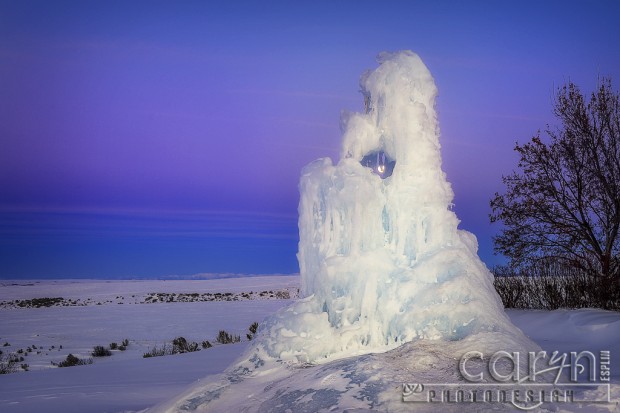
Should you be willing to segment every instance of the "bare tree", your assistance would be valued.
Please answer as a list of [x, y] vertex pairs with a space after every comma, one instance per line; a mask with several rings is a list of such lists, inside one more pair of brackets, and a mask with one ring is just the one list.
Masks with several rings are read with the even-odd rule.
[[611, 80], [603, 78], [587, 103], [577, 86], [571, 82], [558, 89], [553, 104], [553, 113], [560, 122], [557, 128], [547, 127], [545, 143], [539, 133], [526, 143], [515, 147], [520, 157], [517, 171], [501, 178], [506, 188], [505, 194], [496, 193], [491, 202], [491, 222], [501, 221], [505, 227], [495, 239], [495, 250], [507, 256], [515, 266], [526, 265], [541, 259], [552, 259], [601, 277], [613, 285], [620, 282], [620, 106], [619, 94], [613, 91]]

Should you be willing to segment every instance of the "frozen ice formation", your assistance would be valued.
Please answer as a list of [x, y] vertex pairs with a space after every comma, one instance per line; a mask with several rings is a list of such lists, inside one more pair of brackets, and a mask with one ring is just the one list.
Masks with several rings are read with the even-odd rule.
[[434, 105], [437, 91], [433, 78], [421, 59], [410, 51], [380, 54], [378, 68], [362, 77], [361, 86], [367, 112], [345, 115], [343, 121], [344, 134], [339, 162], [335, 165], [327, 158], [317, 160], [303, 169], [300, 185], [299, 224], [300, 239], [298, 256], [300, 267], [303, 299], [278, 313], [265, 324], [259, 345], [270, 357], [316, 363], [328, 359], [377, 351], [385, 351], [416, 339], [440, 340], [459, 340], [479, 332], [503, 332], [522, 338], [522, 334], [508, 320], [492, 284], [492, 275], [477, 256], [477, 240], [473, 234], [457, 228], [459, 222], [451, 207], [453, 193], [441, 166], [438, 123]]
[[[343, 120], [344, 134], [340, 160], [335, 166], [330, 159], [318, 159], [303, 170], [300, 185], [299, 224], [300, 238], [298, 255], [303, 297], [264, 321], [248, 352], [220, 377], [198, 384], [184, 395], [155, 411], [271, 412], [310, 411], [411, 411], [412, 406], [403, 403], [399, 385], [413, 379], [417, 383], [453, 383], [465, 381], [457, 373], [457, 360], [468, 351], [480, 351], [486, 356], [498, 351], [535, 351], [540, 349], [510, 322], [492, 285], [492, 275], [478, 257], [476, 236], [458, 228], [459, 221], [450, 207], [454, 195], [441, 167], [438, 123], [434, 106], [437, 89], [427, 68], [416, 54], [407, 51], [379, 56], [380, 67], [362, 77], [361, 85], [367, 111], [348, 115]], [[443, 405], [442, 411], [462, 412], [462, 404]], [[436, 411], [432, 405], [415, 411]]]

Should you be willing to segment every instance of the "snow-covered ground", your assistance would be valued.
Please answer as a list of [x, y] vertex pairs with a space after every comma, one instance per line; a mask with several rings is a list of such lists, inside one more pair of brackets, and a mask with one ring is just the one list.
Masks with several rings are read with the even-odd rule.
[[[32, 308], [8, 307], [0, 309], [0, 345], [5, 355], [22, 349], [23, 364], [29, 364], [29, 370], [0, 376], [0, 412], [64, 412], [120, 412], [139, 411], [174, 397], [201, 378], [221, 372], [243, 353], [248, 344], [245, 335], [250, 324], [271, 314], [292, 301], [257, 294], [250, 299], [186, 302], [170, 302], [144, 303], [144, 298], [151, 293], [202, 294], [229, 293], [242, 298], [241, 293], [284, 290], [295, 293], [299, 283], [299, 277], [279, 276], [198, 281], [5, 281], [0, 283], [0, 302], [48, 297], [61, 297], [90, 304]], [[620, 385], [620, 364], [616, 361], [620, 351], [620, 313], [590, 309], [580, 310], [559, 310], [550, 312], [535, 310], [508, 310], [509, 319], [545, 350], [565, 352], [588, 350], [597, 353], [601, 350], [611, 350], [612, 383]], [[214, 346], [197, 352], [149, 358], [141, 357], [144, 353], [179, 336], [200, 343], [204, 340], [214, 343], [218, 331], [223, 329], [243, 337], [241, 343]], [[119, 343], [124, 339], [130, 340], [126, 351], [114, 351], [111, 357], [96, 358], [92, 365], [63, 368], [53, 367], [51, 363], [63, 360], [70, 353], [87, 359], [95, 345], [107, 346], [113, 342]], [[618, 404], [611, 404], [608, 411], [618, 411]]]
[[[277, 276], [198, 281], [104, 281], [98, 280], [14, 281], [2, 281], [0, 289], [0, 302], [48, 297], [59, 297], [91, 304], [32, 308], [6, 307], [0, 309], [0, 349], [6, 354], [22, 350], [23, 364], [29, 364], [29, 370], [0, 376], [0, 412], [111, 412], [140, 410], [173, 396], [194, 381], [209, 374], [220, 372], [242, 353], [247, 344], [246, 334], [250, 325], [290, 302], [284, 299], [269, 298], [269, 291], [284, 290], [296, 293], [299, 282], [298, 276]], [[240, 297], [243, 292], [258, 292], [254, 298], [234, 301], [176, 302], [140, 303], [151, 293], [231, 293]], [[205, 340], [214, 343], [214, 347], [196, 352], [143, 359], [143, 354], [155, 346], [159, 347], [179, 336], [200, 343]], [[70, 353], [81, 358], [88, 358], [95, 345], [107, 346], [114, 341], [119, 344], [125, 339], [130, 340], [126, 351], [114, 351], [111, 357], [95, 358], [92, 365], [63, 368], [55, 368], [50, 362], [61, 362]], [[240, 344], [216, 345], [215, 338], [220, 330], [239, 335], [244, 339]]]

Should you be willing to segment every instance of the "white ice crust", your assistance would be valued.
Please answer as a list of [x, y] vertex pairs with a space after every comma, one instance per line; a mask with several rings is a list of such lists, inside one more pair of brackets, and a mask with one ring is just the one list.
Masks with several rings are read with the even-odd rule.
[[[406, 51], [379, 55], [379, 68], [362, 76], [361, 86], [366, 102], [366, 112], [343, 115], [343, 139], [340, 159], [335, 166], [329, 158], [318, 159], [303, 169], [300, 183], [299, 226], [300, 239], [298, 256], [300, 267], [303, 299], [278, 313], [264, 324], [258, 346], [268, 355], [276, 359], [315, 363], [348, 356], [389, 350], [412, 340], [460, 340], [477, 333], [502, 332], [521, 342], [524, 338], [505, 316], [502, 304], [492, 285], [492, 275], [477, 256], [477, 242], [474, 234], [458, 229], [459, 220], [451, 209], [453, 192], [441, 167], [439, 132], [435, 103], [437, 88], [428, 69], [416, 54]], [[396, 162], [392, 175], [384, 179], [359, 163], [366, 154], [380, 151]]]

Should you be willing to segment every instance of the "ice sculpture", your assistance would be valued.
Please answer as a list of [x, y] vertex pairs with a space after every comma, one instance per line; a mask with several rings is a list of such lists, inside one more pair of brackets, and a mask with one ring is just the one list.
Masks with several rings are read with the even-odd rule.
[[299, 225], [300, 237], [298, 258], [300, 266], [303, 299], [273, 317], [263, 328], [261, 346], [271, 357], [315, 363], [348, 355], [387, 350], [416, 339], [457, 340], [481, 331], [503, 331], [511, 334], [522, 335], [505, 316], [501, 302], [492, 285], [492, 276], [477, 255], [477, 242], [474, 235], [457, 228], [459, 222], [451, 208], [453, 193], [441, 167], [438, 123], [434, 106], [437, 90], [430, 72], [416, 54], [406, 51], [393, 54], [384, 53], [379, 56], [380, 68], [363, 76], [360, 84], [366, 101], [366, 113], [351, 113], [343, 119], [344, 133], [340, 160], [335, 166], [330, 159], [318, 159], [303, 170], [300, 184]]
[[[243, 357], [218, 378], [211, 378], [155, 412], [206, 411], [219, 412], [362, 411], [411, 411], [412, 406], [403, 403], [399, 385], [412, 379], [417, 383], [457, 383], [465, 380], [458, 375], [457, 360], [470, 350], [489, 355], [497, 351], [536, 351], [540, 349], [508, 320], [492, 284], [492, 275], [478, 257], [476, 236], [457, 228], [459, 221], [450, 207], [454, 195], [441, 167], [438, 123], [434, 106], [437, 91], [431, 74], [417, 55], [409, 51], [379, 55], [380, 67], [362, 77], [361, 85], [367, 112], [350, 114], [343, 119], [344, 133], [340, 160], [335, 166], [330, 159], [318, 159], [303, 170], [300, 185], [299, 224], [300, 238], [298, 255], [303, 297], [261, 323], [258, 336]], [[441, 411], [462, 412], [462, 404], [442, 405]], [[432, 405], [415, 411], [437, 411]], [[503, 366], [509, 371], [513, 366], [508, 362]]]

